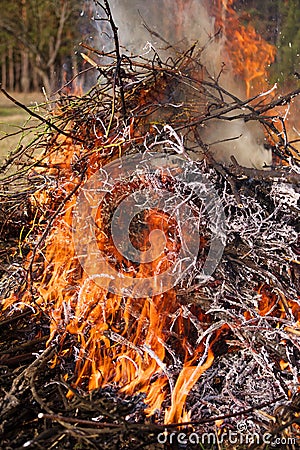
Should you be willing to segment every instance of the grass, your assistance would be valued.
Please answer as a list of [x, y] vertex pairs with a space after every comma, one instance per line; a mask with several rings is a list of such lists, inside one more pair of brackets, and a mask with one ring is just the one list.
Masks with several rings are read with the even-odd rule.
[[[0, 164], [13, 151], [21, 144], [26, 145], [34, 137], [35, 131], [35, 126], [39, 123], [37, 119], [30, 117], [26, 111], [17, 106], [4, 96], [4, 94], [0, 93]], [[25, 106], [33, 106], [44, 101], [44, 98], [41, 93], [33, 93], [27, 94], [15, 93], [11, 95]], [[29, 127], [31, 129], [24, 130]]]
[[11, 116], [12, 114], [12, 109], [18, 109], [15, 107], [16, 108], [8, 107], [0, 107], [0, 115], [1, 119], [3, 117]]

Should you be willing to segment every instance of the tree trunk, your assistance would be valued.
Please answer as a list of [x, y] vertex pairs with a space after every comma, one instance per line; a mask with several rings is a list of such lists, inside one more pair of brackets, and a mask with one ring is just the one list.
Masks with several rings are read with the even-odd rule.
[[62, 0], [60, 4], [61, 7], [57, 14], [59, 17], [59, 24], [56, 33], [55, 38], [49, 40], [49, 59], [47, 65], [49, 69], [50, 73], [50, 80], [52, 89], [54, 88], [57, 81], [55, 74], [55, 64], [57, 60], [58, 53], [62, 43], [62, 37], [66, 21], [68, 17], [70, 8], [71, 8], [71, 3], [67, 0]]
[[[28, 48], [24, 47], [26, 46], [21, 46], [20, 53], [21, 51], [21, 77], [20, 82], [21, 86], [21, 90], [26, 93], [29, 92], [30, 87], [29, 64], [29, 53]], [[27, 34], [28, 31], [28, 20], [27, 9], [26, 0], [22, 0], [21, 3], [21, 14], [24, 27], [26, 31]]]
[[9, 45], [8, 48], [8, 87], [10, 91], [13, 91], [15, 86], [14, 66], [14, 54], [12, 45]]
[[32, 68], [32, 85], [34, 92], [36, 92], [40, 90], [40, 78], [36, 68], [34, 64], [33, 63], [31, 64]]
[[26, 93], [29, 92], [30, 88], [29, 68], [29, 54], [28, 50], [24, 48], [24, 49], [21, 50], [21, 90]]
[[[56, 86], [56, 80], [57, 82], [55, 75], [55, 60], [54, 58], [50, 58], [48, 64], [50, 76], [50, 80], [51, 90], [54, 90]], [[49, 55], [53, 55], [55, 50], [54, 49], [54, 40], [53, 38], [49, 40]]]
[[1, 80], [2, 86], [6, 91], [7, 87], [7, 60], [6, 56], [7, 56], [5, 52], [3, 52], [1, 58]]
[[21, 90], [21, 63], [20, 54], [18, 54], [16, 59], [16, 54], [14, 57], [15, 77], [14, 84], [14, 90], [20, 92]]
[[52, 91], [51, 87], [51, 83], [47, 72], [43, 70], [38, 67], [36, 67], [37, 74], [39, 75], [42, 81], [42, 84], [45, 90], [48, 95], [51, 95]]

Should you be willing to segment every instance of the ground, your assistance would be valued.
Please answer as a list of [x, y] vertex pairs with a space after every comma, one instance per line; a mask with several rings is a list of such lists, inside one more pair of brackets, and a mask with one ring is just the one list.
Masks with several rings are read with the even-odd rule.
[[[21, 127], [25, 124], [29, 117], [28, 113], [24, 110], [16, 105], [7, 98], [0, 91], [0, 161], [3, 161], [7, 155], [17, 147], [23, 134]], [[45, 101], [43, 94], [39, 92], [25, 94], [23, 93], [16, 93], [10, 94], [19, 102], [29, 107]], [[33, 132], [26, 132], [23, 144], [29, 142], [32, 137]], [[34, 119], [30, 118], [30, 124], [34, 125]], [[8, 134], [14, 134], [6, 138], [3, 138]]]

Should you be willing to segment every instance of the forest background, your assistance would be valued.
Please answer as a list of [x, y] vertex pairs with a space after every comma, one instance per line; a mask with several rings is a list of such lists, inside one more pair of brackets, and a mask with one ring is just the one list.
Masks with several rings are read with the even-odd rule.
[[[96, 33], [95, 28], [91, 19], [93, 15], [93, 2], [86, 0], [22, 0], [6, 1], [0, 0], [1, 15], [0, 20], [0, 80], [3, 88], [13, 92], [39, 92], [43, 86], [48, 94], [60, 87], [82, 69], [87, 64], [80, 55], [81, 49], [79, 43], [84, 41], [93, 46], [93, 37]], [[262, 37], [277, 48], [276, 58], [269, 71], [270, 83], [279, 82], [284, 89], [290, 89], [296, 84], [300, 70], [299, 66], [300, 58], [300, 0], [235, 0], [234, 7], [238, 14], [242, 23], [246, 25], [250, 23]]]

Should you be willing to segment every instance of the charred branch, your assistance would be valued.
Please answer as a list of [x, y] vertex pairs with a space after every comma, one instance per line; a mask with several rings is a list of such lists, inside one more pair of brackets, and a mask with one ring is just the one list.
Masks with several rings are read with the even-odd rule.
[[[46, 126], [30, 144], [19, 146], [2, 166], [0, 224], [5, 239], [0, 240], [0, 254], [5, 256], [1, 269], [0, 291], [2, 296], [0, 328], [4, 333], [0, 355], [2, 439], [7, 448], [7, 434], [15, 447], [44, 448], [149, 448], [158, 449], [157, 435], [166, 430], [210, 432], [217, 438], [226, 429], [236, 429], [244, 419], [251, 433], [276, 435], [287, 431], [293, 439], [299, 436], [299, 401], [297, 396], [300, 364], [299, 295], [300, 291], [299, 190], [300, 175], [299, 152], [285, 120], [277, 109], [290, 103], [300, 89], [280, 97], [272, 89], [247, 99], [240, 98], [222, 86], [223, 67], [214, 79], [202, 63], [202, 48], [192, 47], [166, 62], [154, 52], [149, 59], [121, 54], [118, 32], [108, 2], [97, 2], [112, 32], [115, 50], [105, 53], [83, 43], [89, 54], [87, 59], [99, 76], [97, 85], [81, 97], [62, 92], [43, 116], [11, 99]], [[151, 280], [170, 267], [177, 273], [176, 283], [161, 292], [150, 291], [143, 297], [127, 280]], [[119, 292], [115, 274], [100, 286], [94, 281], [104, 276], [104, 269], [90, 273], [98, 262], [87, 267], [81, 261], [100, 249], [127, 289]], [[119, 206], [131, 200], [134, 213], [128, 225], [128, 239], [114, 240], [113, 230], [122, 231], [129, 216]], [[187, 266], [180, 250], [186, 247], [191, 254], [195, 247], [196, 253]], [[248, 156], [248, 164], [243, 164], [234, 150], [237, 144]], [[197, 247], [190, 243], [195, 221], [199, 240]], [[263, 133], [264, 140], [253, 139], [252, 124]], [[261, 151], [262, 157], [257, 163], [250, 163], [253, 150]], [[105, 192], [102, 204], [92, 203], [93, 195]], [[212, 273], [205, 272], [207, 260], [216, 264]], [[23, 401], [28, 403], [20, 417], [14, 418]], [[75, 250], [75, 232], [79, 229], [80, 246]], [[214, 253], [209, 250], [216, 241], [219, 247]], [[135, 170], [130, 171], [124, 162], [129, 160]], [[250, 137], [247, 145], [240, 139], [244, 136]], [[88, 183], [100, 174], [90, 189]], [[188, 207], [190, 214], [178, 215]], [[136, 257], [143, 252], [143, 262]], [[21, 430], [16, 437], [13, 428]]]

